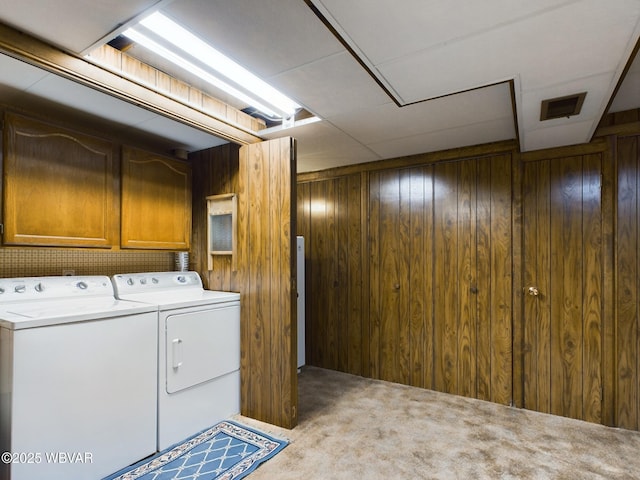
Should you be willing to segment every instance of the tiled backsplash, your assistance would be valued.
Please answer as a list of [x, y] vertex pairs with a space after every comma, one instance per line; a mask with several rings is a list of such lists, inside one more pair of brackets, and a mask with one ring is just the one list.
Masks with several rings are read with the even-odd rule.
[[0, 248], [0, 277], [6, 278], [32, 276], [62, 275], [65, 270], [73, 270], [76, 275], [112, 275], [120, 273], [128, 273], [162, 271], [171, 271], [175, 269], [174, 252], [150, 252], [106, 251], [47, 248], [24, 249], [20, 248]]

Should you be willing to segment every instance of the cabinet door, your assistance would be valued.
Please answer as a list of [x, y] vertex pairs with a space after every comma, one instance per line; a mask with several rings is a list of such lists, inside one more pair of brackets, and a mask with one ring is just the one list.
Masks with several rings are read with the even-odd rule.
[[122, 184], [121, 248], [132, 248], [179, 250], [188, 250], [190, 246], [191, 216], [191, 170], [187, 163], [126, 146], [123, 150]]
[[6, 142], [4, 203], [5, 245], [69, 246], [78, 247], [111, 247], [114, 233], [114, 214], [117, 210], [116, 198], [114, 194], [113, 145], [109, 142], [14, 115], [7, 114]]

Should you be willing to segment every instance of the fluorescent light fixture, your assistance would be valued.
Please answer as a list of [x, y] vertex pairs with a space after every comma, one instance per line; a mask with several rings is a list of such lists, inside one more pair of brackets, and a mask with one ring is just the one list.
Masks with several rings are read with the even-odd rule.
[[138, 25], [123, 32], [127, 37], [166, 59], [266, 114], [272, 117], [291, 118], [300, 106], [256, 76], [184, 28], [157, 11], [143, 20]]
[[262, 112], [272, 117], [279, 117], [280, 115], [254, 98], [250, 97], [227, 83], [221, 80], [180, 56], [159, 44], [143, 34], [131, 29], [129, 29], [122, 33], [132, 40], [186, 70], [238, 99], [251, 105]]

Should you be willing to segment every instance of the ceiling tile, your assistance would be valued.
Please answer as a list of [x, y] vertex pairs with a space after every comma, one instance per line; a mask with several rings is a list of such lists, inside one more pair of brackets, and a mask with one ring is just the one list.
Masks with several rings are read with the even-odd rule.
[[588, 132], [593, 122], [587, 121], [568, 124], [554, 125], [527, 132], [526, 138], [521, 139], [522, 151], [529, 151], [569, 145], [574, 145], [584, 143], [590, 140]]
[[[632, 32], [640, 14], [640, 2], [629, 0], [605, 4], [594, 0], [573, 3], [564, 7], [514, 24], [510, 24], [469, 37], [387, 62], [377, 66], [380, 72], [407, 103], [448, 94], [512, 78], [516, 75], [521, 75], [523, 90], [561, 83], [595, 73], [614, 72], [620, 63], [627, 60], [619, 55], [611, 55], [612, 51], [620, 52], [629, 46]], [[592, 32], [607, 30], [606, 38], [601, 38]]]
[[339, 112], [352, 111], [371, 107], [389, 102], [390, 98], [358, 64], [349, 53], [343, 52], [319, 60], [289, 71], [273, 79], [272, 84], [303, 104], [308, 110], [323, 118], [328, 118]]
[[573, 1], [541, 0], [534, 2], [527, 0], [487, 0], [480, 2], [470, 2], [466, 0], [404, 0], [400, 2], [392, 2], [384, 0], [313, 0], [314, 4], [327, 16], [340, 32], [348, 36], [350, 43], [364, 53], [369, 61], [375, 66], [387, 61], [404, 57], [427, 49], [439, 47], [489, 30], [510, 23], [519, 21], [532, 15], [562, 6]]
[[303, 1], [299, 0], [179, 0], [166, 6], [163, 11], [178, 22], [189, 25], [194, 33], [209, 42], [215, 47], [266, 80], [273, 76], [343, 50], [341, 45], [316, 17]]
[[0, 17], [3, 22], [71, 52], [80, 53], [117, 27], [156, 4], [159, 0], [103, 0], [97, 1], [75, 0], [55, 0], [54, 6], [50, 0], [22, 0], [18, 1], [6, 0], [0, 0]]
[[430, 152], [459, 147], [477, 145], [487, 143], [514, 139], [515, 135], [512, 117], [505, 117], [480, 123], [459, 126], [441, 130], [429, 132], [408, 137], [399, 138], [377, 143], [368, 143], [369, 147], [383, 158], [390, 158], [398, 156], [411, 155], [426, 152]]
[[505, 134], [511, 134], [514, 138], [513, 113], [509, 83], [501, 84], [402, 107], [389, 103], [365, 110], [358, 110], [328, 118], [331, 122], [360, 141], [366, 144], [376, 142], [409, 137], [427, 132], [440, 131], [469, 124], [481, 123], [507, 117], [511, 119], [511, 127]]
[[296, 138], [298, 151], [297, 155], [298, 165], [298, 172], [302, 172], [326, 169], [348, 164], [362, 163], [381, 159], [378, 155], [337, 128], [329, 122], [322, 121], [273, 133], [269, 135], [263, 135], [267, 139], [279, 138], [286, 135]]

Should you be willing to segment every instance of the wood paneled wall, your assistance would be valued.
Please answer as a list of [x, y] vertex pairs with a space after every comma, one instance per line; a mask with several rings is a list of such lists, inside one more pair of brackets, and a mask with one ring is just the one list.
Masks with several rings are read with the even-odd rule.
[[616, 424], [622, 427], [636, 430], [640, 428], [640, 255], [640, 135], [619, 138], [617, 142], [617, 207], [615, 236], [616, 240], [615, 263], [616, 268], [615, 327], [615, 373], [616, 403], [615, 408]]
[[409, 168], [396, 168], [298, 184], [299, 233], [307, 238], [307, 358], [309, 364], [387, 380], [509, 404], [512, 399], [512, 320], [513, 302], [511, 154]]
[[287, 137], [262, 143], [241, 147], [239, 167], [238, 220], [238, 264], [241, 299], [241, 413], [246, 416], [287, 428], [293, 428], [297, 423], [297, 380], [296, 249], [295, 239], [296, 225], [296, 194], [295, 145], [293, 139]]
[[[523, 154], [514, 146], [497, 145], [476, 155], [464, 149], [302, 175], [298, 179], [298, 232], [307, 238], [307, 364], [534, 409], [624, 428], [640, 430], [640, 134], [636, 111], [603, 122], [601, 133], [609, 135], [588, 144]], [[529, 285], [541, 289], [537, 299], [525, 294]], [[632, 123], [616, 124], [620, 117]]]

